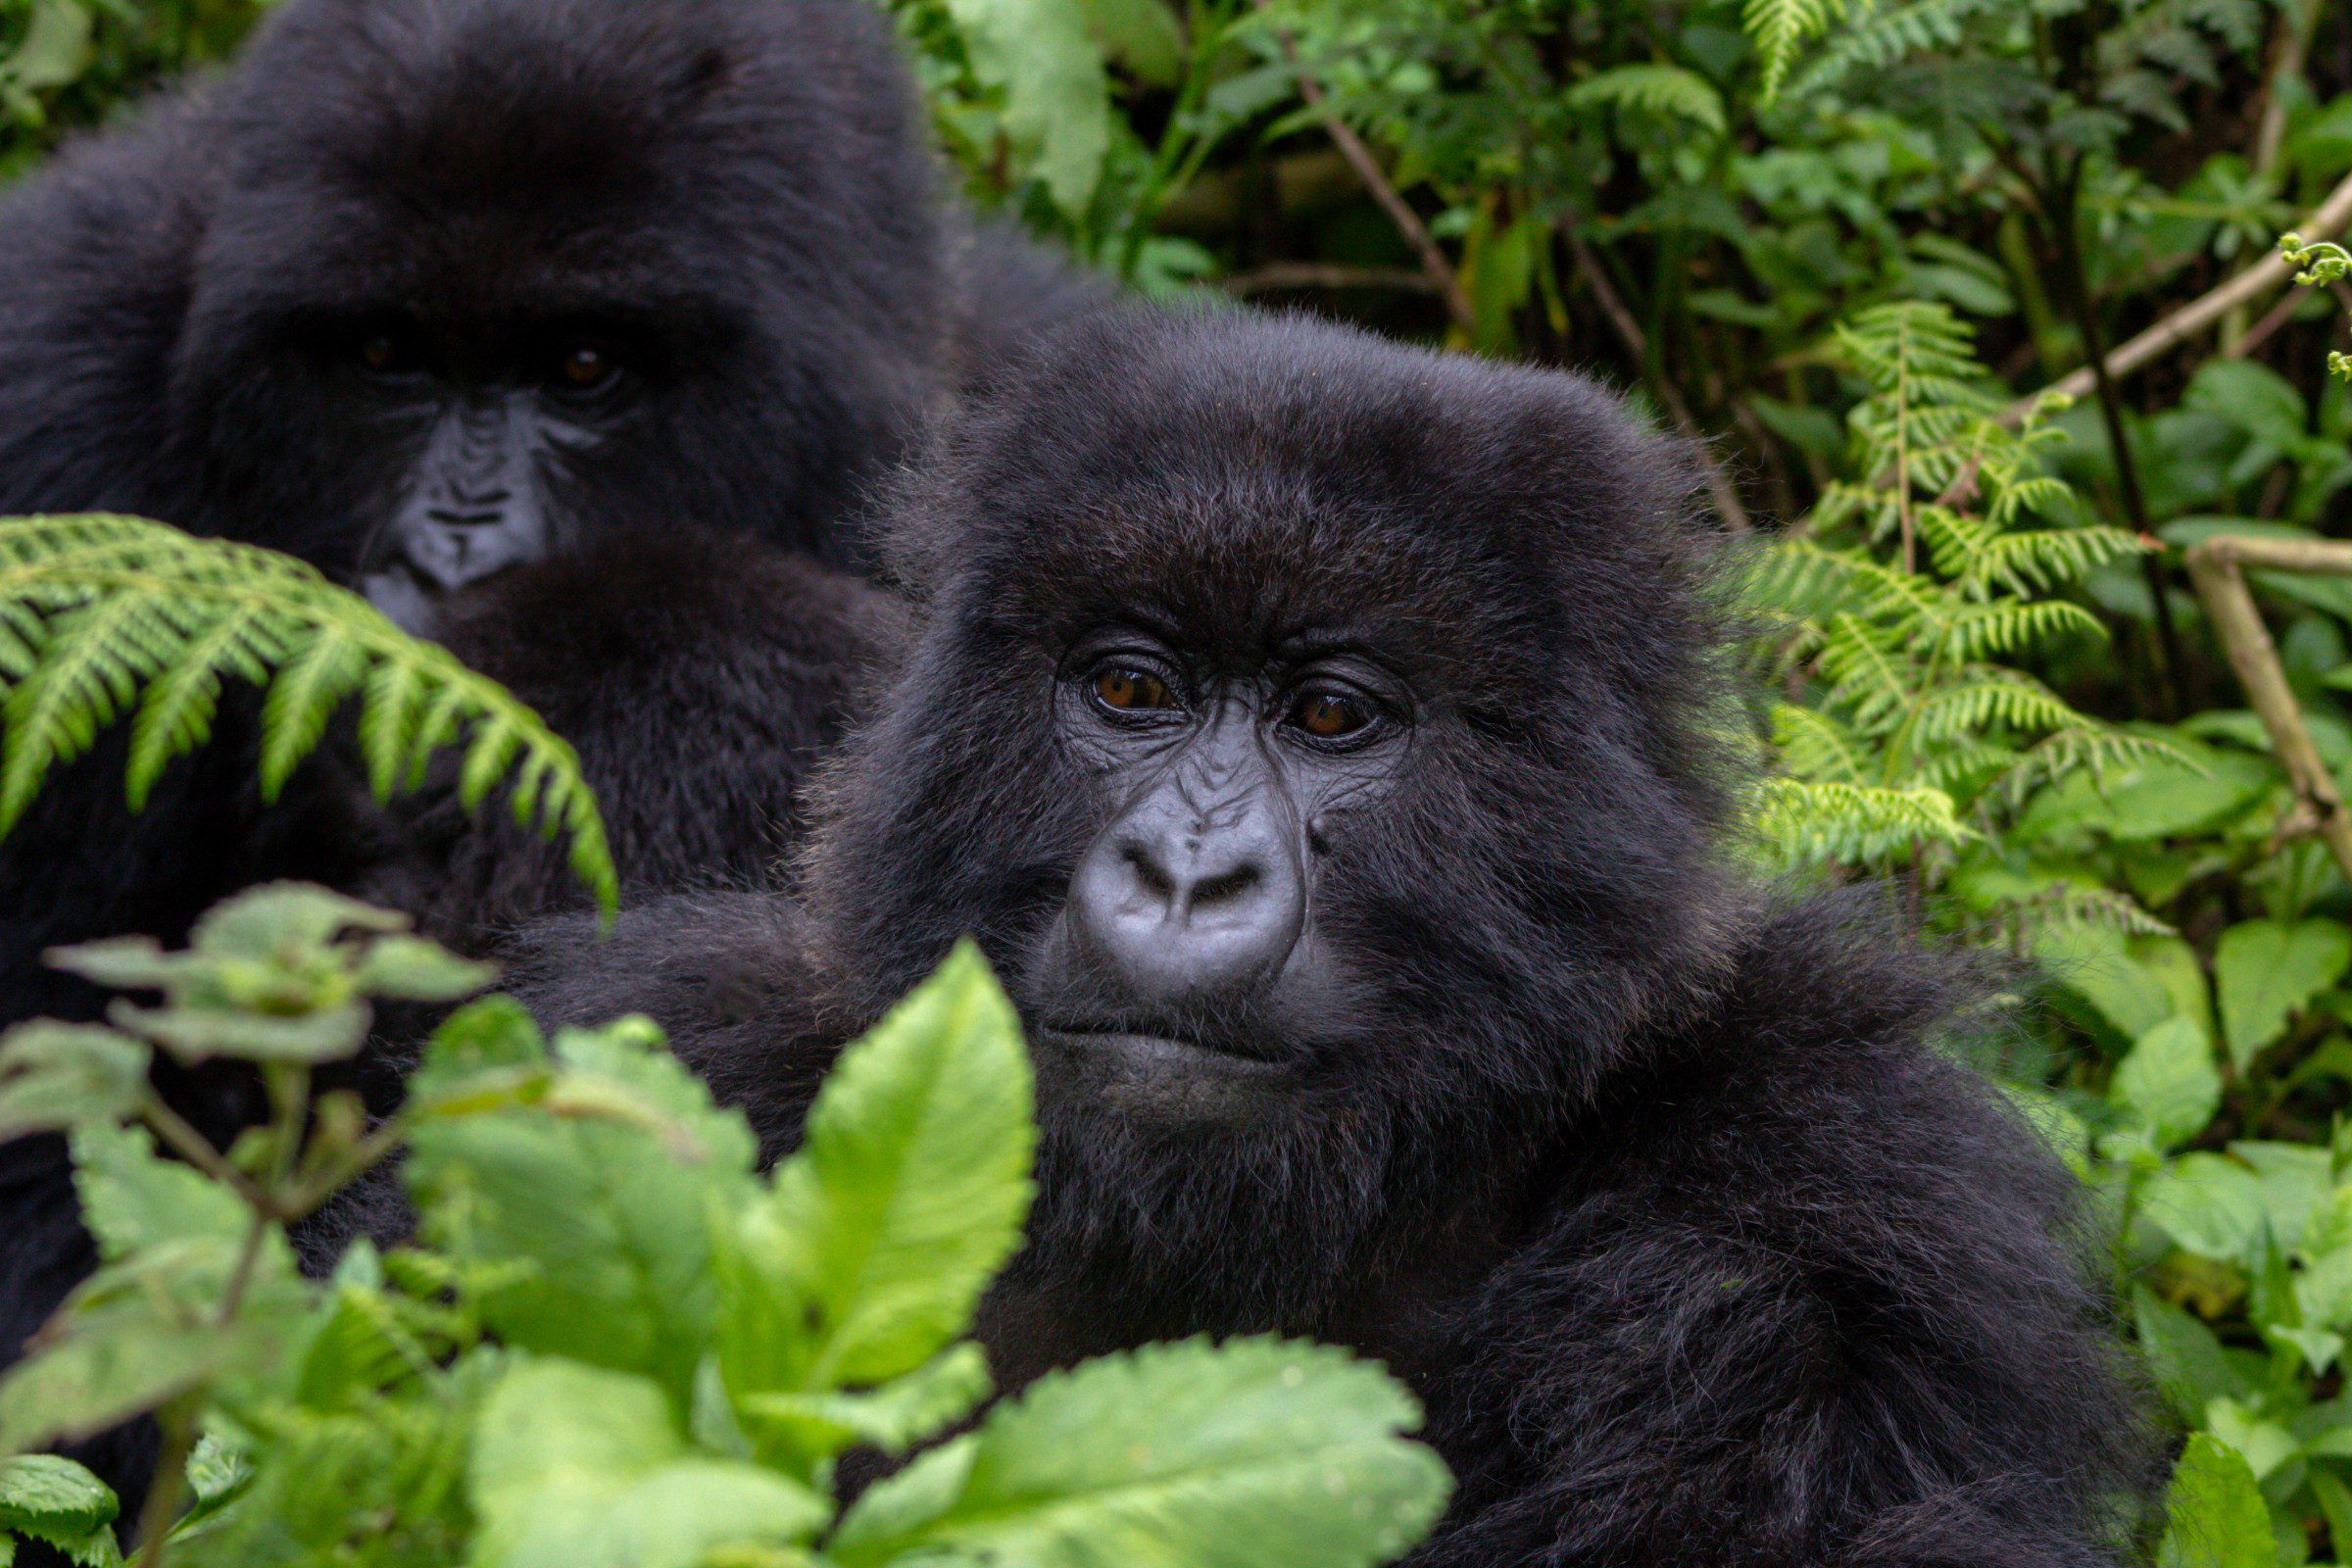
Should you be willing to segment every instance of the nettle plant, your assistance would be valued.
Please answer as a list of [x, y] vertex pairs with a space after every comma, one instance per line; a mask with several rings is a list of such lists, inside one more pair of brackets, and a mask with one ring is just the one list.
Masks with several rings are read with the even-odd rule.
[[[372, 1129], [349, 1092], [318, 1088], [367, 1039], [373, 1001], [455, 1002], [491, 977], [409, 932], [404, 918], [303, 884], [248, 891], [211, 911], [182, 953], [131, 938], [62, 951], [57, 961], [95, 982], [161, 995], [157, 1005], [117, 1001], [105, 1025], [24, 1024], [0, 1041], [0, 1133], [65, 1132], [101, 1263], [0, 1386], [0, 1530], [52, 1543], [88, 1568], [119, 1562], [115, 1499], [86, 1470], [37, 1451], [150, 1415], [164, 1430], [164, 1462], [135, 1534], [144, 1562], [597, 1568], [874, 1568], [893, 1563], [1365, 1568], [1407, 1550], [1444, 1510], [1450, 1481], [1434, 1452], [1403, 1438], [1420, 1416], [1404, 1388], [1342, 1350], [1263, 1338], [1153, 1346], [1052, 1375], [996, 1404], [983, 1352], [962, 1338], [981, 1294], [1017, 1247], [1031, 1190], [1031, 1082], [1014, 1012], [968, 945], [839, 1060], [791, 1157], [762, 1175], [750, 1127], [670, 1056], [644, 1018], [544, 1037], [520, 1005], [497, 996], [464, 1005], [432, 1036], [399, 1113]], [[402, 1151], [418, 1240], [386, 1250], [358, 1241], [323, 1280], [304, 1277], [286, 1230]], [[247, 1062], [267, 1087], [270, 1120], [220, 1151], [172, 1113], [147, 1079], [158, 1051], [180, 1062]], [[832, 1490], [837, 1459], [855, 1446], [911, 1459], [843, 1507]]]

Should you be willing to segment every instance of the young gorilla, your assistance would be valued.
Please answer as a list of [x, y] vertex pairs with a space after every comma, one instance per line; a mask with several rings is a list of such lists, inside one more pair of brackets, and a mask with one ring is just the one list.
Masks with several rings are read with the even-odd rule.
[[1031, 1244], [983, 1312], [982, 1333], [1008, 1386], [1078, 1356], [1163, 1336], [1271, 1330], [1335, 1339], [1384, 1359], [1418, 1390], [1460, 1492], [1419, 1563], [2081, 1568], [2113, 1561], [2145, 1473], [2101, 1306], [2071, 1251], [2072, 1181], [1989, 1089], [1928, 1044], [1966, 988], [1838, 903], [1786, 902], [1740, 879], [1721, 849], [1740, 772], [1725, 755], [1720, 617], [1678, 456], [1587, 381], [1396, 347], [1328, 324], [1137, 315], [1072, 329], [1046, 362], [969, 417], [904, 500], [897, 546], [924, 600], [918, 638], [896, 687], [828, 772], [802, 909], [769, 898], [677, 898], [629, 914], [610, 947], [562, 922], [537, 932], [521, 992], [546, 1016], [582, 1021], [643, 1007], [784, 1149], [828, 1055], [973, 931], [1021, 1008], [1037, 1062], [1043, 1141]]

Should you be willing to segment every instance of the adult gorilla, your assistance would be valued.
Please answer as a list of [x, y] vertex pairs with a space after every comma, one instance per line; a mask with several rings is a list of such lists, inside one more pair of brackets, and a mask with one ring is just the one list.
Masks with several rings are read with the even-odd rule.
[[2115, 1561], [2143, 1471], [2100, 1303], [2066, 1242], [2073, 1183], [1995, 1095], [1927, 1042], [1966, 994], [1949, 972], [1830, 904], [1788, 904], [1743, 881], [1721, 851], [1739, 770], [1726, 755], [1719, 615], [1677, 456], [1586, 381], [1388, 345], [1328, 324], [1137, 318], [1075, 329], [1024, 382], [968, 420], [905, 506], [899, 541], [924, 624], [902, 679], [828, 775], [803, 912], [772, 899], [679, 898], [634, 912], [601, 951], [561, 925], [541, 931], [523, 993], [542, 1013], [572, 1020], [644, 1006], [782, 1149], [830, 1052], [974, 931], [1019, 1004], [1036, 1054], [1043, 1141], [1031, 1244], [982, 1313], [1001, 1382], [1150, 1337], [1274, 1330], [1332, 1338], [1383, 1358], [1416, 1387], [1461, 1490], [1421, 1563], [2077, 1568]]
[[[942, 207], [925, 126], [885, 20], [858, 0], [288, 0], [231, 70], [70, 151], [0, 200], [0, 514], [119, 509], [300, 554], [517, 690], [573, 742], [603, 805], [625, 887], [751, 878], [777, 853], [811, 754], [838, 729], [860, 666], [892, 640], [897, 607], [832, 566], [856, 560], [855, 500], [926, 416], [1031, 326], [1093, 300], [1093, 288]], [[332, 764], [313, 765], [276, 810], [254, 798], [250, 703], [223, 715], [222, 742], [172, 767], [140, 816], [122, 805], [121, 735], [57, 779], [0, 851], [0, 1019], [89, 1013], [98, 997], [38, 963], [49, 945], [128, 931], [176, 940], [201, 908], [246, 881], [294, 874], [398, 899], [460, 942], [574, 895], [556, 850], [494, 820], [476, 834], [445, 799], [383, 821], [359, 813]], [[8, 1357], [88, 1265], [58, 1145], [39, 1139], [0, 1150], [0, 1360]], [[184, 1114], [224, 1139], [247, 1117], [251, 1084], [232, 1075], [171, 1087]]]
[[[122, 510], [292, 552], [323, 566], [565, 721], [612, 820], [624, 880], [641, 891], [699, 874], [742, 876], [771, 855], [809, 749], [826, 739], [881, 610], [784, 551], [850, 563], [857, 493], [931, 410], [1030, 327], [1094, 299], [1094, 289], [941, 206], [923, 122], [886, 23], [858, 0], [292, 0], [229, 71], [68, 152], [0, 204], [0, 513]], [[0, 854], [0, 1018], [87, 1008], [88, 994], [37, 966], [46, 945], [128, 930], [171, 937], [226, 889], [273, 873], [350, 882], [351, 825], [335, 812], [258, 812], [248, 749], [225, 744], [175, 767], [141, 820], [122, 808], [119, 747], [60, 778]], [[513, 878], [466, 876], [451, 934], [528, 910], [562, 885], [549, 859]], [[436, 870], [406, 844], [397, 885], [431, 890]], [[678, 541], [689, 527], [761, 543], [712, 547]]]

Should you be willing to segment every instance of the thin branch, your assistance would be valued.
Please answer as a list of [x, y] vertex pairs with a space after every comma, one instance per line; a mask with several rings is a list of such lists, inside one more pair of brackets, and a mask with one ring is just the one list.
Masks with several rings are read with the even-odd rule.
[[[1419, 259], [1422, 269], [1445, 303], [1455, 324], [1466, 332], [1475, 328], [1476, 316], [1447, 259], [1426, 225], [1391, 183], [1374, 154], [1355, 131], [1335, 115], [1325, 111], [1321, 121], [1330, 139]], [[1301, 97], [1310, 108], [1325, 109], [1326, 99], [1320, 85], [1300, 62], [1296, 40], [1290, 30], [1277, 28], [1275, 37], [1295, 74]], [[1270, 0], [1254, 0], [1261, 10]]]
[[2298, 811], [2308, 815], [2347, 878], [2352, 878], [2352, 816], [2311, 736], [2278, 652], [2243, 576], [2241, 566], [2352, 576], [2352, 543], [2319, 540], [2278, 540], [2219, 534], [2192, 547], [2186, 554], [2187, 570], [2244, 691], [2268, 732], [2276, 756], [2286, 770], [2299, 799]]
[[[1717, 460], [1687, 402], [1670, 378], [1660, 373], [1651, 378], [1651, 386], [1680, 432], [1691, 441], [1711, 502], [1727, 527], [1737, 534], [1752, 531], [1752, 519]], [[1592, 292], [1602, 313], [1638, 364], [1648, 365], [1647, 340], [1640, 324], [1607, 276], [1598, 260], [1582, 238], [1563, 225], [1563, 231], [1579, 277]]]
[[2293, 317], [2304, 300], [2297, 292], [2290, 291], [2257, 322], [2222, 351], [2224, 358], [2244, 358], [2251, 355]]
[[[2126, 376], [2221, 319], [2235, 306], [2254, 300], [2286, 283], [2296, 270], [2274, 250], [2254, 265], [2123, 343], [2104, 357], [2103, 366], [2110, 378]], [[2291, 229], [2313, 241], [2329, 238], [2352, 220], [2352, 175], [2347, 175], [2327, 198]], [[2052, 384], [2047, 390], [2076, 398], [2094, 389], [2096, 378], [2093, 368], [2086, 365]], [[1999, 416], [2005, 424], [2020, 423], [2041, 393], [2012, 403]]]

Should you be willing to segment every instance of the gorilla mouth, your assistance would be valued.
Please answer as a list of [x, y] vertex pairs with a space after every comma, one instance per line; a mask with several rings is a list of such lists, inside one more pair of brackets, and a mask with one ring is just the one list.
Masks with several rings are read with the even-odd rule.
[[1213, 1044], [1173, 1032], [1130, 1026], [1046, 1022], [1037, 1030], [1041, 1042], [1056, 1045], [1071, 1054], [1093, 1058], [1129, 1076], [1214, 1075], [1255, 1078], [1275, 1077], [1289, 1071], [1293, 1062], [1234, 1044]]

